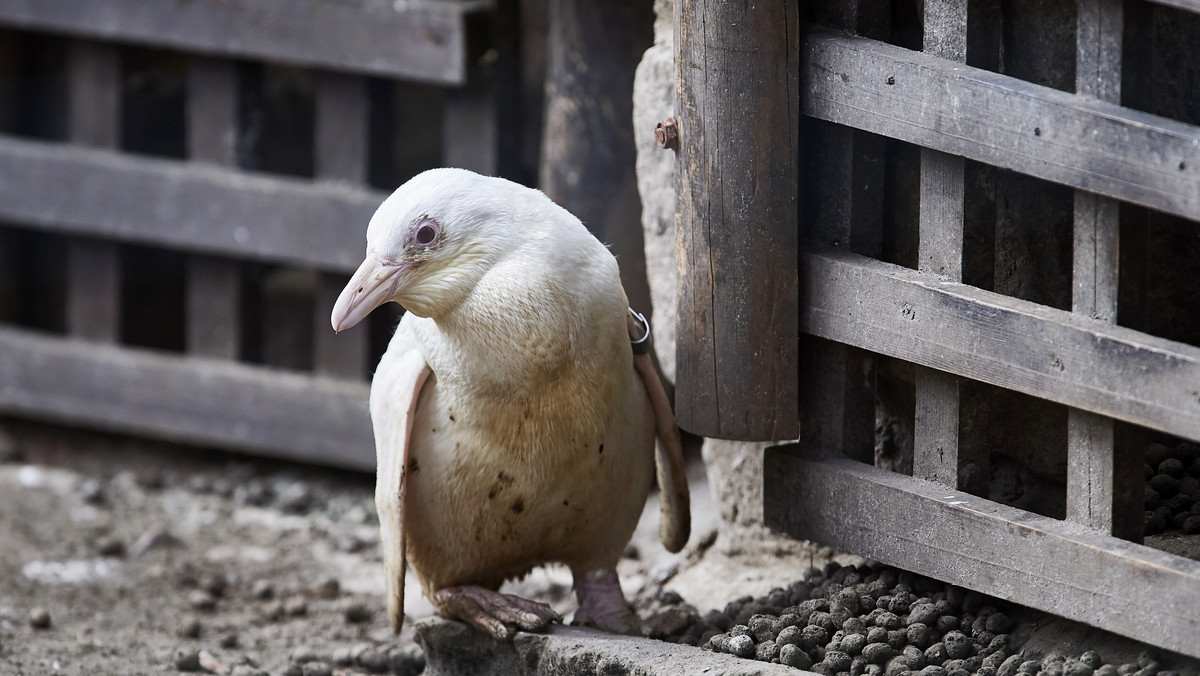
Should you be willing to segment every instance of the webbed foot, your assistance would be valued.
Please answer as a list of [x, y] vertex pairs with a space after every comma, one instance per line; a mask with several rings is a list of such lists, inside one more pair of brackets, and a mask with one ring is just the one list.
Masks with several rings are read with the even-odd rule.
[[445, 587], [437, 591], [431, 600], [440, 615], [444, 617], [460, 619], [498, 639], [510, 640], [517, 629], [532, 631], [542, 631], [552, 622], [561, 622], [562, 618], [547, 605], [515, 596], [472, 585]]
[[575, 574], [575, 588], [580, 607], [576, 612], [572, 624], [592, 627], [612, 633], [631, 635], [643, 635], [641, 623], [624, 598], [616, 571], [611, 569], [591, 572], [583, 575]]

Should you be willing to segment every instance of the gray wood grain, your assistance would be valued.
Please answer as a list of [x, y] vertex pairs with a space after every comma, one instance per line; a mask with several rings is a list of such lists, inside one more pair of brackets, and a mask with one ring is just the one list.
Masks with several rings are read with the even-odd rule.
[[[238, 355], [241, 339], [240, 303], [241, 279], [239, 266], [231, 260], [196, 254], [187, 259], [185, 310], [186, 346], [188, 352], [199, 355], [235, 359]], [[226, 60], [195, 58], [189, 64], [186, 101], [187, 147], [189, 159], [231, 168], [236, 162], [235, 152], [238, 129], [237, 71], [234, 63]]]
[[[922, 147], [920, 173], [918, 268], [953, 281], [962, 281], [965, 201], [965, 166], [963, 158]], [[915, 370], [914, 454], [913, 475], [957, 488], [963, 458], [960, 458], [959, 429], [960, 408], [959, 387], [956, 376], [918, 366]], [[927, 0], [924, 6], [923, 49], [925, 53], [957, 62], [966, 62], [968, 14], [965, 0]]]
[[52, 231], [118, 239], [199, 252], [305, 265], [330, 271], [351, 272], [360, 264], [365, 246], [365, 225], [385, 195], [380, 192], [349, 186], [257, 175], [240, 171], [190, 163], [131, 156], [0, 136], [0, 218]]
[[[1067, 482], [1066, 513], [1067, 519], [1134, 541], [1141, 541], [1143, 520], [1143, 475], [1138, 470], [1139, 462], [1117, 458], [1113, 420], [1086, 411], [1069, 409], [1067, 430]], [[1077, 190], [1074, 197], [1072, 310], [1105, 323], [1115, 323], [1117, 315], [1119, 244], [1119, 203], [1111, 199]], [[1076, 92], [1081, 95], [1119, 104], [1122, 72], [1123, 5], [1119, 0], [1081, 0], [1077, 9]]]
[[767, 525], [790, 534], [1085, 623], [1195, 657], [1200, 655], [1200, 563], [1105, 535], [1073, 523], [1032, 514], [933, 483], [841, 459], [817, 459], [789, 446], [767, 449], [764, 471], [764, 515]]
[[798, 432], [798, 339], [796, 323], [797, 175], [799, 112], [792, 103], [798, 95], [798, 15], [794, 3], [718, 4], [682, 0], [676, 4], [676, 114], [681, 130], [675, 189], [678, 299], [676, 412], [681, 426], [689, 431], [719, 438], [764, 440], [794, 438]]
[[236, 449], [292, 460], [363, 470], [374, 469], [374, 448], [367, 408], [368, 387], [362, 384], [270, 370], [217, 359], [182, 357], [78, 341], [0, 326], [0, 411], [54, 422], [150, 436], [180, 442]]
[[1200, 348], [1151, 336], [1124, 327], [1107, 325], [1064, 311], [946, 281], [921, 272], [849, 254], [833, 252], [801, 254], [801, 331], [926, 366], [1192, 439], [1200, 439]]
[[142, 0], [9, 0], [0, 4], [0, 24], [22, 29], [57, 32], [97, 39], [120, 41], [221, 56], [259, 59], [456, 85], [466, 80], [466, 15], [485, 9], [484, 2], [414, 2], [396, 3], [391, 0], [341, 0], [337, 2], [296, 2], [292, 0], [156, 0], [149, 2]]
[[802, 112], [818, 118], [883, 135], [1192, 219], [1200, 219], [1200, 128], [1105, 102], [1036, 85], [1012, 78], [863, 38], [811, 32], [802, 53], [806, 89], [801, 97]]
[[[114, 45], [77, 41], [69, 45], [67, 62], [68, 106], [68, 139], [77, 145], [101, 148], [116, 148], [120, 141], [120, 108], [121, 74], [119, 55]], [[120, 338], [120, 290], [121, 284], [119, 248], [111, 242], [88, 240], [71, 240], [67, 245], [66, 328], [73, 335], [95, 341], [114, 342]], [[64, 184], [51, 180], [48, 187], [60, 190]]]

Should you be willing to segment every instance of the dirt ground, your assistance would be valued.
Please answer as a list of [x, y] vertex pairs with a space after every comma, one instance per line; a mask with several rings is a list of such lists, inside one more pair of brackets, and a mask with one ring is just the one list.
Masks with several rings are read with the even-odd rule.
[[[383, 578], [373, 497], [373, 476], [263, 461], [197, 449], [0, 421], [0, 474], [0, 674], [145, 674], [202, 669], [241, 676], [291, 674], [417, 673], [423, 663], [409, 623], [400, 636], [392, 636], [383, 607]], [[680, 558], [666, 553], [656, 541], [657, 507], [652, 503], [620, 570], [628, 597], [677, 571]], [[537, 571], [508, 590], [552, 603], [564, 616], [575, 609], [569, 571], [553, 568]], [[419, 619], [433, 610], [412, 585], [406, 593], [406, 616]], [[715, 524], [715, 512], [705, 511], [703, 494], [696, 496], [695, 533]]]

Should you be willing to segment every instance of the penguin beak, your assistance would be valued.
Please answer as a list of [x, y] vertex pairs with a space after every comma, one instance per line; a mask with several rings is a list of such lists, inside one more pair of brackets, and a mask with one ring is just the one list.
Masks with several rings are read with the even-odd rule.
[[354, 274], [335, 302], [331, 317], [332, 328], [337, 332], [353, 327], [359, 323], [377, 307], [391, 299], [397, 291], [404, 272], [413, 266], [411, 262], [396, 262], [385, 260], [373, 252], [368, 252], [366, 258]]

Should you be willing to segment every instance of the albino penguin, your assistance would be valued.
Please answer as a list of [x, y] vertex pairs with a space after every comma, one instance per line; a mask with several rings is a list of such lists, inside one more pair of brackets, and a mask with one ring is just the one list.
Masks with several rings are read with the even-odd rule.
[[656, 467], [662, 498], [660, 537], [668, 551], [679, 551], [688, 539], [690, 515], [679, 436], [664, 389], [647, 354], [634, 355], [649, 328], [629, 310], [613, 255], [573, 216], [535, 189], [457, 169], [434, 169], [412, 178], [383, 202], [368, 226], [366, 258], [336, 302], [331, 319], [335, 331], [352, 327], [385, 301], [399, 302], [406, 310], [374, 377], [369, 404], [377, 448], [377, 504], [387, 581], [387, 607], [394, 631], [402, 627], [405, 566], [410, 563], [426, 595], [442, 616], [461, 619], [499, 638], [510, 638], [516, 629], [540, 630], [559, 617], [546, 605], [496, 592], [500, 584], [546, 562], [561, 562], [571, 569], [580, 606], [574, 622], [614, 632], [637, 633], [641, 626], [622, 596], [615, 568], [642, 511]]

